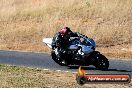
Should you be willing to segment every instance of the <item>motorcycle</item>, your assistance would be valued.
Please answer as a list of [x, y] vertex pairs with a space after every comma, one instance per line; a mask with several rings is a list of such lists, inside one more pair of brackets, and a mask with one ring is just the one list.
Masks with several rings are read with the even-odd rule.
[[[52, 49], [51, 55], [53, 60], [57, 63], [62, 66], [77, 65], [86, 66], [93, 65], [98, 69], [103, 70], [107, 70], [109, 66], [109, 62], [107, 58], [98, 51], [95, 51], [96, 47], [96, 43], [95, 42], [92, 38], [88, 38], [88, 37], [83, 35], [81, 38], [70, 38], [69, 40], [69, 44], [67, 50], [65, 52], [61, 52], [61, 57], [57, 56], [60, 54], [58, 54], [59, 52], [59, 48]], [[52, 48], [52, 38], [44, 38], [43, 41], [47, 46], [48, 44], [48, 47]]]

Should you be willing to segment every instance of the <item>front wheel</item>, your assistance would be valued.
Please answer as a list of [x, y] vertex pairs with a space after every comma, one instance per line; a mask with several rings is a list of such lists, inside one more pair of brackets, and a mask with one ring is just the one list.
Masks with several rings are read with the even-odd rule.
[[95, 64], [95, 67], [101, 70], [108, 70], [109, 67], [109, 63], [108, 59], [103, 55], [101, 54], [96, 57], [97, 60]]

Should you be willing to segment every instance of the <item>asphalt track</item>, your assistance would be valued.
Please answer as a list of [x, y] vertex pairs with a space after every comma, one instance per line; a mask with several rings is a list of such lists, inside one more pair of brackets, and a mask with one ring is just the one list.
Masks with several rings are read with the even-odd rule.
[[[1, 50], [0, 53], [0, 64], [3, 64], [16, 65], [29, 67], [38, 68], [47, 69], [54, 70], [69, 71], [73, 72], [77, 72], [78, 67], [71, 68], [64, 66], [60, 66], [54, 62], [51, 58], [50, 54], [42, 53], [27, 52], [11, 51], [7, 51]], [[132, 78], [132, 60], [118, 60], [109, 58], [110, 66], [108, 70], [109, 71], [104, 71], [98, 70], [94, 67], [92, 66], [84, 67], [85, 71], [90, 74], [130, 74]]]

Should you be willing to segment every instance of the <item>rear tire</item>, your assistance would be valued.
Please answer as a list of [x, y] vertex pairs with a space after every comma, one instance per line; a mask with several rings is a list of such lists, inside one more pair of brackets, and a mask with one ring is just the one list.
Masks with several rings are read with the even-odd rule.
[[66, 61], [58, 58], [55, 53], [56, 52], [52, 51], [51, 54], [53, 60], [58, 64], [62, 66], [67, 66]]

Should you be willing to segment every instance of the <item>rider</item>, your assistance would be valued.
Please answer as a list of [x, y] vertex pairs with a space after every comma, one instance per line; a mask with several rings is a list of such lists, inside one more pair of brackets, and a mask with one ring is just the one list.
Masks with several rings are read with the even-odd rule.
[[63, 28], [58, 31], [60, 32], [57, 32], [53, 38], [52, 43], [52, 47], [53, 51], [55, 48], [57, 50], [57, 54], [56, 54], [58, 58], [59, 59], [65, 62], [63, 57], [63, 60], [61, 57], [63, 56], [63, 54], [64, 56], [67, 50], [68, 44], [69, 46], [69, 41], [70, 37], [82, 37], [82, 35], [80, 33], [76, 32], [72, 32], [69, 27], [63, 27]]
[[56, 49], [54, 48], [58, 47], [63, 51], [65, 51], [68, 46], [70, 37], [79, 37], [79, 33], [75, 32], [72, 32], [69, 27], [63, 27], [63, 28], [58, 31], [60, 32], [57, 32], [53, 38], [52, 43], [52, 49]]

